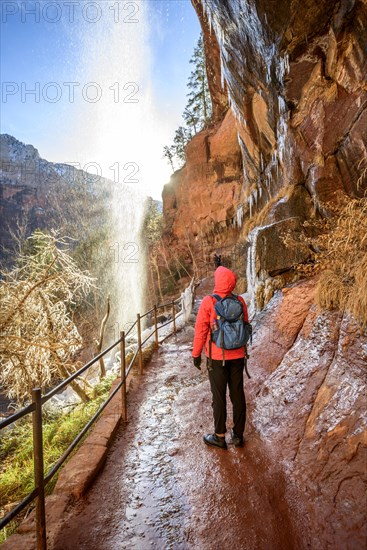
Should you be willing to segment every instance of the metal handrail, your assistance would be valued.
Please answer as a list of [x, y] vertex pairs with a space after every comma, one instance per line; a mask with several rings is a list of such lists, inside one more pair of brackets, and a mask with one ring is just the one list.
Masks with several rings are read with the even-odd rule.
[[[142, 341], [141, 345], [143, 346], [153, 335], [155, 331], [154, 331], [146, 338], [144, 338], [146, 339]], [[163, 325], [159, 327], [160, 328], [162, 328]]]
[[101, 413], [116, 394], [120, 389], [123, 383], [126, 379], [126, 376], [125, 379], [121, 381], [98, 410], [88, 422], [86, 425], [60, 457], [45, 477], [44, 481], [45, 485], [49, 482], [59, 469], [70, 454], [88, 431], [89, 429], [97, 419]]
[[[43, 404], [53, 397], [62, 390], [70, 383], [87, 370], [101, 358], [105, 355], [120, 343], [121, 338], [107, 348], [74, 373], [49, 392], [43, 396], [41, 400]], [[1, 430], [1, 424], [0, 427]]]
[[[39, 489], [35, 488], [4, 517], [0, 522], [0, 528], [4, 527], [11, 521], [22, 511], [35, 499], [38, 494], [38, 490]], [[4, 520], [7, 520], [5, 524], [5, 522], [3, 523]]]
[[[183, 310], [176, 314], [175, 307], [182, 299], [177, 299], [154, 307], [143, 315], [138, 314], [137, 319], [130, 328], [127, 333], [121, 332], [120, 338], [43, 396], [38, 388], [32, 391], [33, 402], [4, 420], [0, 424], [0, 431], [28, 414], [32, 413], [33, 421], [34, 467], [35, 483], [36, 487], [6, 515], [0, 521], [0, 529], [2, 529], [33, 501], [37, 497], [36, 512], [37, 534], [37, 544], [39, 549], [46, 549], [46, 533], [44, 489], [65, 461], [116, 394], [122, 390], [124, 399], [126, 399], [126, 381], [139, 354], [140, 361], [139, 370], [140, 374], [143, 368], [142, 349], [145, 343], [155, 334], [156, 346], [158, 346], [158, 331], [169, 324], [173, 323], [173, 333], [176, 334], [176, 319], [183, 314]], [[121, 351], [120, 364], [124, 366], [125, 371], [121, 370], [121, 380], [89, 421], [45, 476], [43, 472], [42, 420], [42, 406], [93, 365], [100, 359], [119, 344]], [[125, 348], [125, 341], [127, 336], [136, 325], [138, 326], [138, 345], [127, 369], [125, 367], [126, 355], [122, 356], [122, 352]], [[141, 340], [141, 329], [140, 320], [147, 315], [154, 312], [154, 329], [142, 343]], [[157, 322], [157, 310], [172, 306], [172, 318], [159, 326]], [[121, 413], [124, 417], [124, 409]]]
[[[172, 323], [173, 321], [173, 319], [169, 319], [164, 323], [159, 326], [158, 329], [160, 329]], [[152, 330], [154, 331], [143, 341], [141, 345], [143, 346], [151, 337], [154, 333], [156, 331]], [[184, 312], [180, 312], [175, 315], [176, 320], [180, 315]], [[172, 305], [172, 302], [169, 304]]]
[[[154, 307], [148, 311], [140, 316], [142, 318], [143, 318], [148, 315], [152, 313], [153, 311], [154, 313]], [[156, 306], [157, 308], [160, 306]], [[136, 323], [135, 321], [134, 325]]]
[[[124, 377], [120, 381], [113, 391], [109, 395], [109, 396], [103, 403], [86, 425], [73, 441], [54, 465], [45, 477], [45, 486], [49, 482], [64, 462], [93, 424], [97, 419], [102, 412], [121, 388], [124, 383], [126, 382], [127, 378], [131, 371], [133, 366], [139, 350], [137, 349], [132, 359]], [[153, 333], [141, 344], [143, 345], [154, 333]], [[116, 344], [122, 341], [121, 337], [116, 343]], [[181, 315], [183, 313], [181, 311], [177, 316]]]
[[131, 326], [127, 332], [125, 333], [125, 337], [128, 336], [137, 323], [137, 319]]
[[0, 422], [0, 430], [6, 427], [11, 424], [35, 410], [35, 407], [33, 403], [27, 406], [19, 411], [10, 416], [4, 420]]
[[[172, 306], [172, 303], [178, 304], [180, 302], [180, 298], [177, 299], [166, 303], [165, 304], [157, 305], [156, 308], [159, 309], [165, 308], [169, 306]], [[141, 319], [154, 312], [154, 307], [148, 311], [140, 316]], [[135, 321], [134, 326], [136, 323]]]

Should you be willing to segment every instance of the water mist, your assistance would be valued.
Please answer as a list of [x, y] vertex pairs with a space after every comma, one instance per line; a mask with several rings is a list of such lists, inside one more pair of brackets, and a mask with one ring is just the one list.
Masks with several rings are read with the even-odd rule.
[[[101, 17], [94, 23], [84, 22], [76, 29], [74, 39], [81, 51], [80, 62], [72, 71], [81, 85], [88, 83], [84, 90], [84, 101], [76, 108], [75, 129], [71, 137], [78, 161], [87, 171], [100, 173], [111, 181], [111, 200], [108, 208], [112, 230], [110, 246], [112, 253], [106, 269], [112, 269], [118, 291], [118, 296], [111, 296], [113, 316], [120, 330], [136, 318], [136, 312], [144, 312], [144, 303], [146, 274], [141, 231], [146, 201], [155, 160], [161, 157], [161, 150], [155, 150], [156, 134], [159, 129], [159, 120], [155, 112], [150, 85], [150, 57], [148, 17], [148, 2], [133, 2], [129, 3], [99, 2]], [[128, 7], [116, 12], [117, 5]]]

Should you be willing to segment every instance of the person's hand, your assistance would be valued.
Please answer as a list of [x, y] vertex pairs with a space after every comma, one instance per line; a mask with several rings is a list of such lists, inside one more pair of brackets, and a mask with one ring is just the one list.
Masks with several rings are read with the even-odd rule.
[[201, 370], [201, 366], [200, 368], [201, 362], [201, 356], [197, 356], [199, 357], [194, 357], [193, 360], [194, 365], [197, 369]]

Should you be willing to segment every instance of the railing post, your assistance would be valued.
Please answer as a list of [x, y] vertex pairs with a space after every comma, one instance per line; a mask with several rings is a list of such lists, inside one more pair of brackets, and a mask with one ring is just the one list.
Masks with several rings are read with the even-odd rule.
[[42, 412], [41, 391], [40, 387], [32, 390], [32, 401], [35, 406], [35, 410], [32, 414], [33, 432], [34, 475], [35, 487], [37, 489], [36, 510], [36, 523], [37, 545], [38, 550], [46, 550], [47, 546], [46, 539], [45, 497], [44, 490], [44, 474], [43, 451], [42, 422]]
[[120, 358], [121, 378], [122, 382], [121, 393], [122, 404], [121, 415], [123, 421], [127, 423], [127, 410], [126, 387], [126, 366], [125, 343], [125, 332], [121, 330], [120, 335]]
[[176, 302], [172, 301], [172, 311], [173, 327], [173, 331], [176, 336], [176, 323], [175, 314], [176, 316], [175, 307], [175, 303]]
[[155, 332], [155, 345], [157, 349], [159, 347], [158, 332], [158, 328], [157, 311], [157, 307], [158, 306], [154, 305], [154, 314]]
[[139, 374], [142, 374], [143, 370], [143, 360], [141, 342], [142, 342], [141, 337], [141, 322], [140, 315], [138, 312], [137, 317], [137, 321], [138, 339], [139, 359]]

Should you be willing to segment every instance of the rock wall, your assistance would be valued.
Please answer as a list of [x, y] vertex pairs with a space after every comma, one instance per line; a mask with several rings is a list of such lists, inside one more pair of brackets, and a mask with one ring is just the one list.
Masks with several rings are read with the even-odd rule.
[[[243, 157], [244, 179], [248, 203], [253, 202], [261, 207], [283, 185], [305, 185], [319, 209], [323, 201], [334, 200], [336, 192], [343, 191], [352, 196], [363, 196], [367, 187], [366, 159], [367, 95], [366, 79], [367, 65], [367, 23], [366, 2], [362, 0], [348, 0], [337, 2], [326, 0], [301, 0], [270, 2], [262, 0], [213, 0], [203, 3], [205, 14], [219, 43], [223, 75], [227, 84], [232, 107], [235, 113]], [[205, 17], [197, 10], [206, 33]]]
[[367, 335], [362, 333], [350, 317], [334, 312], [318, 313], [313, 303], [315, 280], [309, 280], [278, 292], [257, 319], [253, 348], [250, 355], [250, 371], [255, 375], [248, 385], [248, 391], [254, 396], [255, 406], [251, 412], [253, 422], [277, 463], [283, 465], [290, 485], [297, 488], [309, 529], [302, 548], [356, 549], [364, 547], [367, 539], [365, 498], [367, 485], [366, 466], [367, 461], [365, 375], [367, 355]]
[[224, 119], [207, 130], [202, 131], [196, 135], [187, 146], [187, 161], [182, 169], [174, 173], [169, 184], [165, 186], [162, 194], [163, 200], [164, 229], [166, 233], [170, 233], [181, 239], [187, 235], [191, 237], [202, 237], [210, 233], [214, 228], [216, 224], [224, 228], [231, 227], [237, 219], [237, 208], [243, 199], [243, 182], [241, 153], [237, 138], [237, 132], [233, 112], [227, 111]]
[[[215, 127], [196, 136], [188, 146], [186, 166], [180, 171], [175, 173], [163, 194], [166, 233], [181, 237], [183, 229], [196, 239], [207, 233], [207, 224], [225, 217], [226, 212], [237, 212], [240, 224], [249, 220], [268, 205], [267, 216], [261, 220], [261, 226], [298, 216], [301, 221], [319, 215], [328, 215], [330, 205], [338, 202], [341, 195], [364, 197], [367, 191], [367, 86], [365, 77], [367, 72], [367, 0], [292, 0], [267, 1], [263, 0], [192, 0], [203, 30], [209, 80], [215, 115]], [[242, 160], [242, 174], [239, 160], [236, 167], [234, 196], [229, 181], [225, 192], [218, 193], [219, 175], [213, 173], [216, 157], [221, 159], [221, 170], [231, 170], [240, 147]], [[207, 143], [216, 135], [222, 135], [220, 117], [226, 133], [231, 120], [231, 138], [224, 149], [224, 140], [217, 140], [219, 148], [208, 153]], [[194, 206], [195, 219], [187, 223], [186, 209], [189, 204]], [[227, 92], [233, 116], [228, 113], [223, 92]], [[282, 246], [274, 251], [274, 255], [283, 254]], [[285, 268], [290, 269], [293, 261], [290, 257]], [[249, 246], [257, 244], [252, 235]]]
[[[211, 90], [216, 113], [222, 113], [223, 123], [218, 118], [213, 128], [196, 136], [188, 146], [186, 166], [173, 176], [163, 195], [166, 233], [180, 238], [184, 234], [199, 242], [207, 238], [206, 224], [217, 220], [227, 212], [237, 212], [238, 227], [244, 224], [236, 236], [238, 243], [247, 241], [247, 254], [241, 275], [246, 271], [250, 302], [255, 306], [261, 289], [260, 310], [270, 298], [274, 289], [292, 281], [283, 274], [291, 272], [293, 264], [306, 260], [310, 251], [306, 245], [289, 250], [283, 240], [284, 233], [301, 234], [303, 221], [328, 215], [342, 197], [358, 198], [367, 197], [367, 0], [192, 0], [202, 26], [210, 72], [217, 80]], [[253, 379], [248, 382], [248, 390], [254, 398], [256, 407], [250, 412], [254, 425], [278, 464], [283, 465], [290, 487], [288, 496], [291, 505], [294, 494], [290, 486], [295, 487], [309, 530], [301, 546], [305, 548], [355, 549], [364, 547], [367, 541], [365, 504], [366, 484], [366, 460], [365, 371], [367, 348], [366, 336], [349, 316], [335, 312], [318, 313], [314, 304], [315, 279], [284, 287], [255, 318], [255, 336], [249, 364]], [[234, 151], [242, 153], [237, 165], [235, 201], [229, 189], [219, 197], [217, 174], [207, 178], [206, 171], [214, 156], [220, 158], [224, 169], [231, 170]], [[220, 136], [231, 120], [231, 141], [217, 140], [219, 147], [210, 157], [204, 145], [206, 137]], [[231, 108], [229, 112], [218, 91], [218, 73], [224, 81]], [[229, 242], [234, 236], [224, 229], [221, 243]]]

